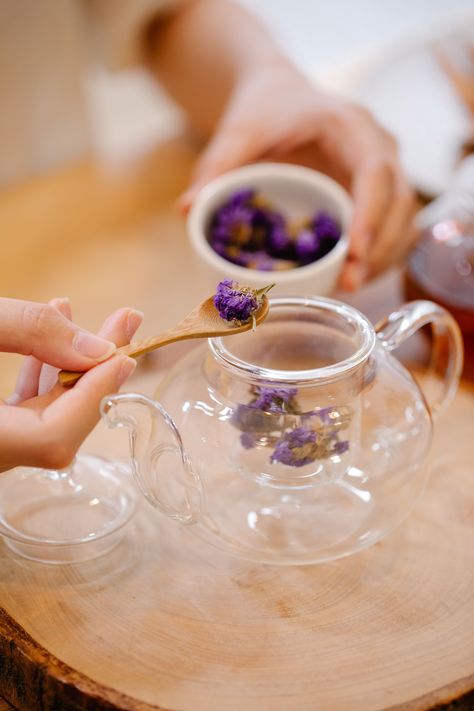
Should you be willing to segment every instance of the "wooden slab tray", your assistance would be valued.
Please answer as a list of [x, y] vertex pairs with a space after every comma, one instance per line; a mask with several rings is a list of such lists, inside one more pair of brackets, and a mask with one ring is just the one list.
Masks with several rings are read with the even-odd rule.
[[466, 386], [438, 425], [434, 444], [432, 476], [427, 491], [405, 524], [381, 543], [354, 557], [318, 566], [280, 568], [250, 564], [225, 556], [199, 542], [190, 532], [144, 505], [123, 544], [108, 556], [80, 566], [56, 567], [30, 563], [12, 557], [0, 546], [0, 693], [20, 711], [90, 709], [210, 711], [376, 711], [474, 708], [474, 519], [473, 448], [474, 394]]

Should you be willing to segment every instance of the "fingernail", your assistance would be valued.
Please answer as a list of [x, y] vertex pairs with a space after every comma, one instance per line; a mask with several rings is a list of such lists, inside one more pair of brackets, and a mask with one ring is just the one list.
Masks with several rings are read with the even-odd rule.
[[125, 356], [117, 377], [118, 385], [120, 385], [126, 380], [130, 377], [135, 370], [137, 366], [137, 362], [135, 359], [131, 358]]
[[105, 360], [113, 354], [116, 349], [115, 344], [85, 331], [79, 331], [74, 338], [73, 343], [73, 347], [82, 355], [92, 359], [98, 362]]
[[134, 309], [130, 310], [127, 319], [126, 332], [129, 340], [131, 339], [139, 327], [143, 320], [144, 316], [143, 312]]

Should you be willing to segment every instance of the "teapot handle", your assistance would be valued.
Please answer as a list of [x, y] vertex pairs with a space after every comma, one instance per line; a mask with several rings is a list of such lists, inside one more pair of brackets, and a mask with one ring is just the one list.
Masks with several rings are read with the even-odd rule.
[[430, 301], [418, 300], [404, 305], [378, 323], [375, 328], [379, 340], [388, 351], [396, 349], [407, 339], [424, 326], [430, 324], [432, 328], [433, 339], [430, 363], [430, 373], [444, 372], [444, 378], [441, 393], [432, 400], [427, 401], [428, 407], [433, 418], [437, 417], [445, 408], [454, 396], [456, 392], [463, 363], [463, 343], [459, 327], [453, 317], [442, 307]]
[[[197, 521], [201, 513], [202, 495], [202, 485], [198, 474], [194, 470], [184, 448], [180, 434], [172, 418], [161, 404], [141, 394], [135, 393], [122, 393], [105, 396], [101, 401], [100, 412], [103, 420], [109, 428], [124, 428], [128, 429], [131, 464], [134, 477], [142, 493], [151, 504], [170, 517], [184, 524], [191, 524]], [[170, 492], [178, 479], [180, 486], [180, 495], [184, 490], [184, 506], [166, 503], [166, 494]], [[173, 478], [167, 484], [163, 477], [164, 469], [164, 457], [168, 463], [168, 472], [171, 468]]]

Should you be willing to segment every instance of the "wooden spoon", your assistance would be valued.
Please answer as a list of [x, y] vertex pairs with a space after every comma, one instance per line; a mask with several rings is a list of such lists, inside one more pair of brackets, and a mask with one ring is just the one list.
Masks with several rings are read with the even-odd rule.
[[[236, 325], [221, 318], [213, 302], [214, 296], [209, 297], [189, 313], [182, 321], [172, 328], [154, 337], [145, 340], [137, 341], [118, 348], [113, 355], [122, 353], [131, 357], [136, 357], [171, 343], [188, 339], [216, 337], [234, 335], [250, 330], [256, 325], [260, 324], [266, 317], [269, 311], [269, 299], [264, 293], [261, 297], [261, 303], [259, 309], [254, 315], [254, 319], [242, 325]], [[57, 377], [60, 384], [67, 387], [71, 386], [81, 378], [84, 372], [78, 372], [62, 370]]]

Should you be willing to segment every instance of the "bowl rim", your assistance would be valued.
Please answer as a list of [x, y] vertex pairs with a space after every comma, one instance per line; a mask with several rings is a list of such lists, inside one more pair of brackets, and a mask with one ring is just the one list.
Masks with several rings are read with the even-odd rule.
[[[189, 239], [196, 252], [209, 264], [216, 269], [230, 274], [240, 281], [250, 278], [263, 284], [268, 282], [269, 277], [281, 284], [305, 278], [324, 271], [343, 259], [348, 250], [349, 239], [346, 233], [352, 211], [352, 201], [346, 190], [336, 181], [324, 174], [307, 167], [283, 163], [264, 162], [245, 165], [225, 173], [206, 184], [199, 192], [190, 210], [187, 222]], [[340, 208], [340, 219], [345, 223], [341, 237], [334, 247], [325, 255], [312, 263], [283, 271], [267, 271], [253, 269], [234, 264], [222, 257], [213, 250], [207, 239], [202, 225], [209, 212], [209, 204], [215, 195], [226, 191], [233, 187], [237, 188], [243, 180], [269, 176], [283, 179], [296, 179], [312, 185], [316, 190], [329, 193], [338, 201]]]

